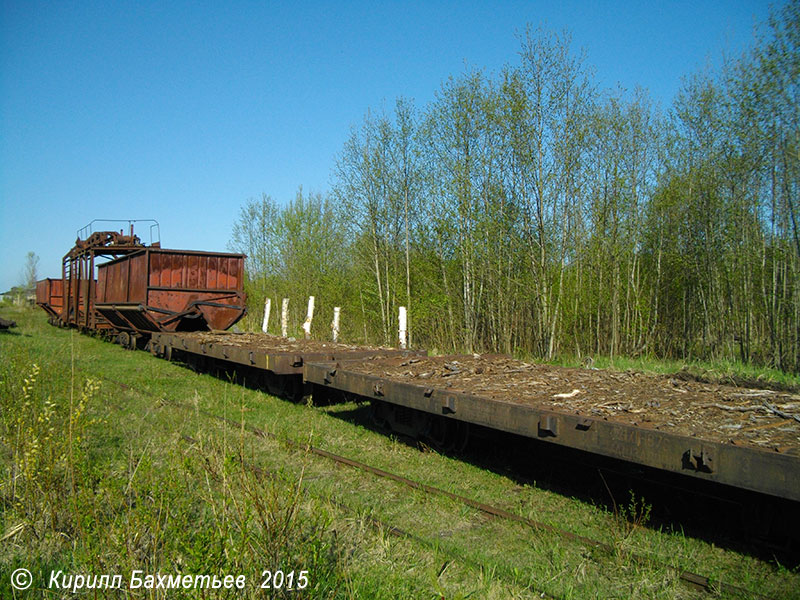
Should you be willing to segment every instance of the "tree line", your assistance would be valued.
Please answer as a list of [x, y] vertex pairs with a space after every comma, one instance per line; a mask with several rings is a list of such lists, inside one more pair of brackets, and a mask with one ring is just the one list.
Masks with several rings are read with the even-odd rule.
[[529, 28], [520, 38], [519, 59], [495, 75], [474, 68], [445, 81], [432, 102], [422, 108], [401, 97], [390, 110], [368, 111], [361, 123], [353, 127], [336, 159], [331, 190], [323, 195], [300, 192], [285, 206], [267, 196], [246, 202], [234, 227], [230, 248], [247, 253], [248, 292], [255, 308], [266, 298], [290, 297], [294, 323], [302, 322], [307, 295], [317, 296], [317, 311], [327, 319], [334, 305], [342, 306], [342, 338], [361, 343], [392, 343], [396, 336], [398, 306], [408, 306], [410, 344], [445, 351], [520, 352], [544, 358], [566, 355], [648, 356], [688, 359], [730, 358], [800, 373], [800, 249], [798, 193], [800, 189], [800, 2], [794, 0], [776, 11], [759, 32], [753, 47], [741, 56], [725, 60], [723, 67], [687, 76], [672, 106], [664, 112], [644, 90], [600, 90], [590, 68], [567, 35]]

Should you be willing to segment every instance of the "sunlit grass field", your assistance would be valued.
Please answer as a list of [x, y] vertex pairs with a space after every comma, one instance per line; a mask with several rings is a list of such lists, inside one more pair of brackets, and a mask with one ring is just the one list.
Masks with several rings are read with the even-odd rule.
[[[417, 447], [361, 426], [348, 416], [364, 408], [354, 403], [317, 407], [298, 405], [73, 331], [51, 327], [39, 311], [2, 309], [0, 315], [17, 320], [19, 327], [0, 336], [0, 598], [76, 597], [71, 590], [48, 588], [52, 572], [82, 576], [121, 575], [122, 587], [114, 590], [79, 589], [77, 596], [135, 598], [539, 598], [692, 598], [706, 594], [685, 587], [663, 563], [670, 563], [747, 589], [746, 597], [800, 598], [800, 573], [684, 535], [647, 526], [647, 507], [637, 506], [635, 498], [618, 513]], [[346, 470], [325, 459], [280, 442], [280, 438], [306, 442], [609, 544], [611, 553], [520, 524], [494, 519], [448, 498], [429, 496], [360, 471]], [[136, 570], [144, 575], [245, 576], [245, 589], [130, 589], [128, 583]], [[254, 437], [245, 429], [210, 420], [201, 409], [275, 433], [279, 440]], [[292, 588], [262, 589], [266, 571], [296, 574]], [[24, 593], [11, 587], [11, 574], [21, 567], [30, 570], [34, 581]], [[641, 564], [631, 558], [634, 553], [652, 558], [652, 564]], [[299, 589], [299, 573], [306, 572], [303, 589]]]

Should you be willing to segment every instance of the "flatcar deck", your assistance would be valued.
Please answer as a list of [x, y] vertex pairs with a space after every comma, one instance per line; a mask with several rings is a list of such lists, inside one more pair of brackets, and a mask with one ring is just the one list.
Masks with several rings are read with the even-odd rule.
[[153, 333], [151, 341], [151, 350], [159, 355], [170, 354], [174, 350], [234, 363], [269, 371], [277, 375], [301, 375], [305, 362], [335, 361], [353, 359], [364, 359], [377, 356], [397, 355], [401, 357], [417, 356], [417, 353], [388, 348], [356, 346], [337, 343], [308, 340], [297, 340], [265, 334], [220, 332], [192, 332], [190, 333]]
[[800, 407], [800, 395], [686, 381], [673, 377], [528, 364], [502, 356], [452, 357], [397, 357], [367, 358], [357, 362], [305, 364], [305, 377], [308, 382], [454, 419], [535, 438], [641, 464], [790, 499], [800, 501], [800, 424], [792, 417]]

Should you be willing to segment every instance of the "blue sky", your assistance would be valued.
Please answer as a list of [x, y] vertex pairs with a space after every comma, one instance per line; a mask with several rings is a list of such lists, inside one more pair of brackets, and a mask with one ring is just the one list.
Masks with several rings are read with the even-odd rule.
[[40, 255], [40, 276], [60, 276], [60, 259], [75, 242], [76, 231], [93, 219], [157, 218], [164, 247], [224, 251], [241, 204], [265, 192], [281, 202], [292, 198], [299, 186], [314, 193], [327, 191], [334, 161], [350, 130], [369, 108], [392, 107], [396, 96], [410, 97], [420, 108], [430, 101], [444, 80], [472, 66], [495, 72], [517, 60], [518, 38], [527, 24], [572, 32], [574, 48], [583, 48], [601, 87], [648, 88], [655, 100], [668, 108], [682, 78], [752, 45], [754, 25], [769, 17], [769, 2], [741, 0], [643, 1], [347, 2], [36, 2], [0, 0], [0, 292], [20, 283], [27, 251]]

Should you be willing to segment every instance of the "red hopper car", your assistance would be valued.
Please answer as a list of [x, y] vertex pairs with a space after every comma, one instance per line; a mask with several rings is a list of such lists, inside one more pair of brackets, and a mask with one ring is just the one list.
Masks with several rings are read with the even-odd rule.
[[236, 254], [172, 250], [149, 247], [99, 266], [95, 310], [116, 329], [123, 331], [147, 332], [172, 331], [223, 330], [235, 324], [245, 314], [245, 296], [243, 291], [244, 255]]
[[[245, 315], [244, 270], [244, 254], [238, 254], [162, 249], [158, 240], [147, 247], [133, 231], [133, 220], [127, 235], [121, 231], [93, 231], [94, 221], [79, 231], [75, 246], [63, 257], [62, 280], [46, 279], [37, 283], [37, 303], [60, 325], [119, 335], [122, 343], [131, 343], [154, 332], [223, 330], [230, 327]], [[159, 227], [155, 221], [149, 221], [151, 230]]]

